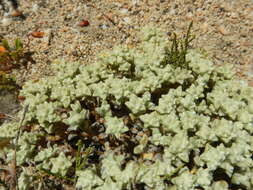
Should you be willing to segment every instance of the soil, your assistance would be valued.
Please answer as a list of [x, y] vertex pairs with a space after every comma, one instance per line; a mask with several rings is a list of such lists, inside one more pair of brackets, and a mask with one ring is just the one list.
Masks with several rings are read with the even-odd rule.
[[[185, 33], [191, 21], [193, 21], [193, 28], [192, 32], [197, 36], [192, 46], [206, 50], [215, 63], [219, 64], [234, 63], [240, 77], [246, 80], [252, 85], [253, 77], [253, 0], [155, 0], [102, 0], [104, 1], [93, 0], [19, 0], [17, 8], [13, 7], [10, 0], [0, 2], [0, 35], [12, 43], [16, 38], [20, 38], [25, 44], [29, 44], [29, 50], [33, 52], [32, 58], [35, 62], [28, 62], [27, 65], [13, 70], [13, 74], [17, 77], [17, 83], [21, 85], [28, 80], [35, 80], [53, 74], [49, 66], [55, 59], [63, 59], [69, 62], [77, 61], [87, 64], [91, 63], [96, 60], [96, 55], [102, 50], [111, 48], [115, 45], [124, 43], [133, 45], [138, 42], [138, 32], [144, 25], [151, 25], [162, 28], [170, 38], [173, 32], [180, 36]], [[6, 109], [8, 96], [5, 96], [5, 105], [0, 101], [0, 113], [11, 113], [11, 109]]]

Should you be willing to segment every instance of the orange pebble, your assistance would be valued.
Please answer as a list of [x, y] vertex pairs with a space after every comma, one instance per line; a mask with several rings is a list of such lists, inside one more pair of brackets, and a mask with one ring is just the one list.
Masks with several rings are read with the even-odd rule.
[[79, 26], [84, 27], [88, 26], [89, 25], [89, 21], [87, 20], [82, 20], [79, 24]]
[[7, 51], [5, 47], [4, 46], [0, 46], [0, 53], [5, 52]]

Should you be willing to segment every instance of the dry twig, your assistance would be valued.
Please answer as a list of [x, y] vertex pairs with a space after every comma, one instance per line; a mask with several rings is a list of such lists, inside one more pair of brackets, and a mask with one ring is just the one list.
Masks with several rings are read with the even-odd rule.
[[18, 190], [19, 189], [18, 187], [18, 183], [17, 170], [16, 172], [17, 166], [16, 155], [18, 143], [19, 137], [21, 132], [21, 128], [27, 112], [29, 107], [29, 105], [26, 105], [24, 108], [23, 114], [22, 116], [18, 130], [18, 132], [15, 140], [14, 157], [12, 165], [11, 163], [11, 168], [9, 169], [10, 173], [13, 178], [13, 188], [14, 190]]

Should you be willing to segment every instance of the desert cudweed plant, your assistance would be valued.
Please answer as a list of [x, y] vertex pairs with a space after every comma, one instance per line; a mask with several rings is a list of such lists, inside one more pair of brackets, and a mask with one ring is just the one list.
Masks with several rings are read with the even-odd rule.
[[[173, 49], [169, 44], [162, 32], [157, 29], [145, 27], [142, 32], [142, 42], [136, 48], [129, 48], [125, 46], [119, 46], [110, 51], [102, 53], [98, 62], [86, 65], [78, 63], [55, 62], [51, 65], [55, 71], [55, 76], [43, 78], [37, 82], [28, 81], [20, 94], [25, 97], [24, 105], [30, 104], [19, 143], [17, 154], [17, 162], [20, 169], [19, 182], [20, 189], [53, 188], [42, 180], [51, 175], [59, 181], [55, 185], [60, 185], [59, 180], [63, 180], [79, 189], [88, 190], [201, 190], [223, 190], [234, 189], [248, 190], [253, 189], [253, 89], [248, 87], [246, 83], [237, 79], [231, 65], [227, 64], [217, 67], [208, 59], [196, 50], [188, 50], [183, 41], [172, 41]], [[6, 140], [11, 142], [17, 131], [17, 123], [6, 123], [0, 127], [0, 141]], [[1, 153], [1, 162], [6, 157], [5, 164], [13, 159], [13, 150], [7, 145]], [[40, 171], [47, 171], [47, 175], [42, 175]], [[178, 58], [174, 53], [179, 53]]]

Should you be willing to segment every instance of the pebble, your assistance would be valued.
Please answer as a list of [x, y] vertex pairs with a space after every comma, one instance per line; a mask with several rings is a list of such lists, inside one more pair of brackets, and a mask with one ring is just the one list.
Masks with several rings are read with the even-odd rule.
[[85, 20], [82, 20], [79, 24], [80, 27], [86, 27], [90, 25], [89, 21], [84, 19]]
[[127, 8], [122, 8], [120, 11], [121, 14], [127, 14], [129, 12]]
[[131, 24], [131, 19], [129, 17], [125, 17], [124, 19], [123, 17], [123, 21], [127, 24]]
[[190, 12], [186, 14], [186, 19], [188, 20], [192, 20], [194, 15], [192, 14], [194, 13]]
[[5, 47], [4, 46], [0, 46], [0, 53], [6, 52], [7, 51]]
[[231, 12], [229, 16], [233, 19], [237, 19], [239, 17], [238, 14], [239, 13], [233, 12], [232, 13]]
[[50, 43], [50, 41], [52, 37], [52, 31], [49, 27], [48, 29], [45, 29], [44, 32], [44, 36], [42, 40], [45, 45], [49, 45]]
[[140, 0], [132, 0], [132, 5], [135, 6], [139, 4], [140, 2]]
[[104, 29], [110, 28], [109, 27], [109, 25], [105, 24], [101, 24], [100, 23], [99, 28]]
[[2, 25], [4, 26], [8, 26], [12, 23], [12, 19], [8, 17], [4, 17], [1, 21]]
[[228, 35], [229, 33], [227, 29], [222, 25], [218, 27], [218, 32], [219, 32], [223, 35]]
[[176, 15], [176, 10], [175, 9], [171, 9], [169, 12], [170, 15]]
[[200, 29], [204, 32], [202, 33], [206, 33], [208, 31], [210, 27], [207, 22], [205, 22], [201, 24], [200, 27]]
[[33, 12], [37, 12], [39, 8], [39, 5], [38, 4], [34, 4], [31, 9]]

